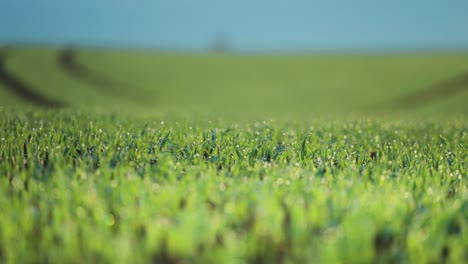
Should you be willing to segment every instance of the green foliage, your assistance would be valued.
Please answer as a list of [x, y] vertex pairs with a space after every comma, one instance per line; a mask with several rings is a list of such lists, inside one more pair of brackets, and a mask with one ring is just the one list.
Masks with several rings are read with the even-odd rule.
[[61, 53], [58, 49], [8, 49], [3, 73], [45, 97], [59, 100], [68, 106], [61, 109], [44, 109], [32, 106], [0, 81], [0, 263], [444, 263], [468, 263], [468, 136], [466, 83], [457, 84], [457, 93], [434, 98], [426, 95], [424, 104], [403, 106], [397, 101], [466, 71], [468, 56], [458, 54], [432, 55], [340, 56], [171, 54], [81, 50], [75, 58], [81, 73], [74, 77], [57, 63]]
[[326, 123], [314, 121], [292, 123], [284, 121], [239, 122], [233, 119], [210, 121], [180, 117], [128, 118], [73, 110], [51, 111], [21, 111], [2, 109], [0, 125], [1, 134], [0, 189], [0, 259], [7, 263], [44, 262], [121, 262], [192, 263], [247, 262], [251, 263], [360, 262], [463, 262], [467, 260], [468, 242], [467, 142], [467, 122], [462, 119], [411, 122], [362, 119]]

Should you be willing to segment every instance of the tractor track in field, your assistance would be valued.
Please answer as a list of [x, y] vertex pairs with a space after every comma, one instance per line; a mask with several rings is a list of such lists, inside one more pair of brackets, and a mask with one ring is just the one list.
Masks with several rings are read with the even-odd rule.
[[[142, 96], [139, 96], [132, 91], [133, 88], [132, 85], [113, 79], [109, 78], [98, 73], [89, 68], [82, 64], [77, 60], [76, 49], [65, 48], [60, 50], [57, 56], [57, 62], [61, 69], [76, 80], [87, 83], [96, 89], [110, 93], [116, 94], [120, 96], [140, 102], [144, 101], [146, 98]], [[125, 88], [128, 92], [123, 91], [122, 88]]]
[[48, 97], [38, 92], [37, 93], [37, 89], [26, 82], [12, 73], [8, 71], [6, 64], [7, 58], [7, 50], [0, 50], [0, 81], [9, 92], [14, 94], [24, 100], [35, 105], [43, 107], [54, 108], [61, 108], [66, 106], [65, 102]]
[[453, 77], [434, 84], [423, 89], [403, 96], [398, 98], [392, 102], [390, 106], [395, 107], [399, 107], [408, 109], [417, 107], [426, 104], [431, 103], [442, 98], [456, 95], [456, 94], [468, 89], [468, 70]]

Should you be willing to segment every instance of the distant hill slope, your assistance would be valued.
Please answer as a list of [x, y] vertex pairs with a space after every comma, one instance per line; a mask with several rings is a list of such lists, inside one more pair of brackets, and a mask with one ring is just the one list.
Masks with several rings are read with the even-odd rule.
[[[468, 54], [359, 55], [256, 55], [234, 54], [192, 54], [82, 49], [84, 50], [49, 48], [15, 48], [2, 52], [3, 68], [24, 82], [29, 84], [42, 96], [62, 102], [70, 107], [115, 107], [119, 109], [143, 109], [151, 111], [203, 111], [224, 113], [303, 114], [324, 114], [410, 112], [468, 115]], [[5, 80], [0, 80], [0, 103], [4, 105], [13, 104], [18, 100], [34, 104], [38, 103], [11, 92]]]

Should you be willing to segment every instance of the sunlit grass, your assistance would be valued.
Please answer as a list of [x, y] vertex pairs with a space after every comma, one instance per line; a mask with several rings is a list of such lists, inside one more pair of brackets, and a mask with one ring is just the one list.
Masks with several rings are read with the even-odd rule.
[[[76, 50], [75, 63], [98, 78], [82, 79], [61, 68], [58, 58], [62, 51], [55, 48], [9, 49], [6, 67], [10, 75], [43, 96], [64, 102], [65, 107], [46, 110], [33, 105], [0, 82], [0, 263], [380, 263], [463, 263], [468, 261], [467, 124], [467, 90], [461, 85], [456, 94], [430, 100], [422, 105], [401, 107], [397, 100], [467, 71], [467, 56], [458, 54], [428, 55], [260, 55], [232, 54], [185, 54], [91, 50]], [[100, 87], [96, 79], [125, 84], [131, 87]]]
[[466, 224], [468, 219], [467, 164], [467, 125], [464, 119], [439, 120], [414, 122], [364, 119], [330, 122], [307, 121], [293, 122], [268, 120], [246, 121], [231, 119], [191, 119], [173, 116], [130, 118], [72, 110], [58, 111], [20, 111], [3, 109], [0, 123], [2, 159], [0, 165], [2, 175], [0, 187], [0, 257], [3, 262], [19, 263], [32, 262], [151, 262], [164, 263], [197, 262], [201, 263], [350, 262], [421, 262], [466, 262], [468, 228]]

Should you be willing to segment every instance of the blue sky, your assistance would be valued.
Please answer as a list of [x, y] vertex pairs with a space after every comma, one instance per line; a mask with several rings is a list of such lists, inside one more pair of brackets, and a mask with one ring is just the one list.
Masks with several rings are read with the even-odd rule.
[[349, 0], [308, 1], [304, 0], [238, 0], [234, 1], [220, 0], [59, 0], [0, 0], [0, 43], [45, 44], [67, 44], [101, 46], [115, 46], [199, 50], [207, 49], [212, 44], [215, 37], [221, 35], [228, 39], [233, 49], [249, 51], [302, 50], [350, 50], [427, 49], [468, 49], [468, 0], [395, 0], [391, 1]]

